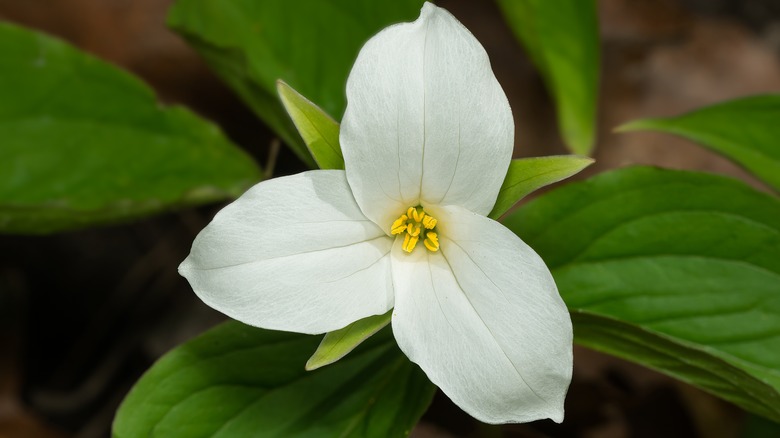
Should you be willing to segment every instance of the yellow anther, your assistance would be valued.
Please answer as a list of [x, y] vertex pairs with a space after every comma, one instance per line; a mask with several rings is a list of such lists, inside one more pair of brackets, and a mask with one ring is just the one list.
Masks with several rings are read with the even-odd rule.
[[423, 243], [426, 248], [432, 252], [438, 251], [439, 247], [439, 243], [437, 233], [433, 232], [428, 232], [425, 239]]
[[407, 227], [407, 222], [408, 218], [406, 215], [402, 215], [392, 224], [391, 229], [391, 233], [394, 235], [400, 234], [406, 231]]
[[422, 207], [409, 207], [406, 212], [393, 222], [391, 229], [391, 235], [398, 235], [405, 234], [402, 248], [406, 253], [411, 253], [416, 246], [418, 241], [422, 240], [425, 247], [432, 252], [438, 251], [439, 247], [438, 234], [433, 231], [437, 224], [437, 220], [425, 212]]
[[411, 253], [412, 251], [415, 247], [419, 239], [419, 236], [412, 236], [409, 234], [407, 234], [404, 239], [404, 242], [402, 246], [402, 249], [408, 253]]

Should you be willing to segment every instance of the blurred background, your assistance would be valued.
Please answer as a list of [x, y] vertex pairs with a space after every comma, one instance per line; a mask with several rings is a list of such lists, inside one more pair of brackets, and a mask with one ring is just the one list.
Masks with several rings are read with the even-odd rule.
[[[194, 237], [221, 206], [217, 205], [196, 210], [182, 211], [124, 225], [41, 237], [0, 236], [0, 437], [107, 437], [115, 409], [132, 385], [159, 355], [224, 319], [199, 301], [175, 269], [188, 252]], [[780, 0], [602, 0], [598, 2], [602, 41], [602, 70], [596, 163], [578, 178], [611, 168], [637, 163], [724, 173], [753, 182], [747, 174], [729, 162], [683, 140], [666, 135], [645, 133], [612, 134], [612, 128], [638, 117], [673, 115], [731, 98], [780, 89]], [[230, 137], [264, 164], [278, 139], [213, 75], [186, 42], [165, 27], [165, 15], [173, 0], [0, 0], [0, 18], [56, 35], [89, 52], [135, 73], [156, 89], [163, 103], [185, 105], [219, 124]], [[549, 422], [493, 427], [478, 424], [439, 394], [412, 437], [737, 437], [760, 429], [760, 421], [743, 415], [738, 408], [645, 368], [577, 347], [573, 383], [566, 403], [567, 417], [562, 426]], [[436, 3], [450, 10], [486, 47], [496, 74], [511, 102], [517, 128], [515, 157], [566, 154], [556, 129], [554, 107], [542, 81], [491, 1], [442, 0]], [[276, 161], [275, 175], [297, 173], [305, 166], [283, 146]]]

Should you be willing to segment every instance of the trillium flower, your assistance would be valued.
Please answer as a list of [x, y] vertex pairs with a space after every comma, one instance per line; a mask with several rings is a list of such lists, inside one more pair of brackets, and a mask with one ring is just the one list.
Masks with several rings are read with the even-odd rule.
[[196, 238], [190, 255], [179, 268], [204, 303], [246, 324], [268, 329], [318, 334], [336, 330], [362, 318], [392, 311], [392, 329], [399, 347], [454, 403], [479, 420], [490, 423], [523, 422], [544, 418], [563, 420], [563, 401], [572, 373], [572, 330], [570, 318], [549, 271], [538, 255], [510, 230], [486, 216], [493, 207], [510, 162], [513, 147], [514, 125], [508, 102], [491, 69], [487, 54], [474, 37], [448, 12], [426, 2], [417, 21], [390, 26], [369, 40], [360, 52], [347, 82], [347, 107], [339, 132], [346, 170], [316, 170], [259, 183], [219, 213]]

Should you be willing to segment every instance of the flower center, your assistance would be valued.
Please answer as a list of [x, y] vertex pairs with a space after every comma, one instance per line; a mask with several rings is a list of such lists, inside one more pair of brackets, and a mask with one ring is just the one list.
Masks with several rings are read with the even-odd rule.
[[437, 220], [425, 212], [423, 208], [419, 207], [409, 207], [407, 212], [394, 221], [391, 227], [391, 234], [396, 235], [405, 234], [402, 249], [410, 254], [421, 239], [424, 245], [429, 251], [434, 252], [438, 251], [439, 247], [438, 235], [435, 231]]

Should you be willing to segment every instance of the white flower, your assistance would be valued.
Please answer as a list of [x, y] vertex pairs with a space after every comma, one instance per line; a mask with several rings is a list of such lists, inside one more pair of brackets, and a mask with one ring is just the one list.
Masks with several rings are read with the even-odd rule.
[[572, 330], [570, 316], [542, 259], [510, 230], [486, 217], [494, 204], [512, 155], [514, 127], [508, 102], [491, 69], [487, 55], [475, 38], [448, 12], [426, 2], [417, 21], [390, 26], [368, 41], [358, 56], [347, 83], [348, 106], [341, 125], [340, 140], [347, 170], [317, 170], [259, 183], [217, 215], [198, 237], [180, 270], [203, 302], [235, 319], [261, 328], [316, 334], [337, 330], [361, 318], [392, 311], [392, 330], [399, 346], [457, 405], [476, 418], [489, 423], [524, 422], [544, 418], [563, 421], [563, 401], [572, 373]]

